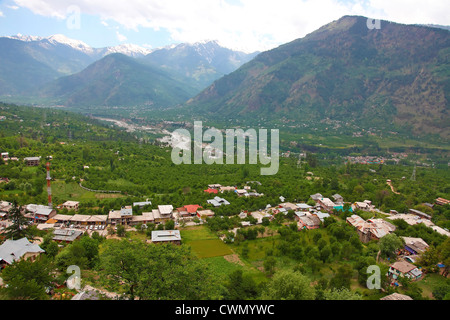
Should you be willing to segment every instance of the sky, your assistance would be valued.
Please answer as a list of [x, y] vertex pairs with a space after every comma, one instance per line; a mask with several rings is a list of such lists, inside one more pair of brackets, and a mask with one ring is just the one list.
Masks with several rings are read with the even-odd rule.
[[92, 47], [97, 48], [129, 43], [152, 49], [178, 43], [191, 43], [208, 40], [215, 40], [226, 47], [247, 52], [264, 51], [302, 37], [328, 23], [338, 19], [345, 15], [356, 15], [408, 24], [429, 24], [450, 25], [450, 1], [446, 0], [257, 0], [88, 0], [0, 0], [0, 36], [9, 36], [19, 34], [46, 37], [56, 34], [62, 34], [70, 38], [82, 41]]

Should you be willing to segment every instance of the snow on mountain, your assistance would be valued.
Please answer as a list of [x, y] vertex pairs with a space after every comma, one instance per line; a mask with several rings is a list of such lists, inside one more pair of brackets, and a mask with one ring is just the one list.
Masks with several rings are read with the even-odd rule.
[[45, 38], [43, 38], [38, 36], [35, 36], [23, 35], [19, 33], [16, 35], [12, 36], [8, 36], [5, 38], [8, 38], [22, 41], [27, 42], [36, 41], [40, 41]]
[[152, 52], [153, 50], [142, 47], [137, 45], [131, 44], [122, 44], [117, 46], [104, 48], [102, 52], [103, 57], [104, 56], [113, 53], [120, 53], [133, 57], [139, 57], [144, 56]]
[[112, 53], [121, 53], [131, 57], [139, 57], [144, 56], [152, 52], [152, 50], [133, 44], [123, 44], [116, 46], [107, 47], [103, 48], [94, 48], [90, 46], [82, 41], [69, 38], [65, 35], [59, 34], [52, 35], [48, 37], [31, 36], [27, 35], [17, 34], [17, 35], [6, 37], [8, 38], [22, 41], [27, 42], [47, 42], [53, 45], [63, 45], [68, 46], [74, 49], [82, 52], [90, 56], [98, 56], [102, 57]]

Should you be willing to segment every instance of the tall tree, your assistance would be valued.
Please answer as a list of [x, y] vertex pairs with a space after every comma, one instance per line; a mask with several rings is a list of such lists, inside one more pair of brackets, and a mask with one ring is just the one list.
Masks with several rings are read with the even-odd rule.
[[314, 300], [315, 296], [315, 292], [314, 287], [311, 286], [309, 278], [299, 272], [288, 270], [283, 270], [276, 273], [271, 281], [267, 285], [262, 295], [262, 300]]
[[104, 243], [104, 249], [100, 255], [100, 266], [112, 285], [120, 283], [127, 288], [126, 293], [131, 299], [138, 297], [142, 300], [152, 300], [161, 299], [166, 300], [181, 299], [186, 300], [217, 299], [222, 296], [222, 288], [218, 284], [217, 279], [210, 270], [208, 266], [191, 255], [189, 247], [166, 244], [150, 245], [140, 241], [133, 241], [123, 240]]
[[27, 220], [22, 212], [22, 208], [17, 206], [16, 202], [13, 202], [12, 206], [8, 213], [9, 215], [9, 220], [13, 223], [8, 227], [6, 229], [5, 236], [7, 239], [16, 240], [26, 237], [27, 239], [32, 240], [33, 236], [29, 229], [29, 225]]

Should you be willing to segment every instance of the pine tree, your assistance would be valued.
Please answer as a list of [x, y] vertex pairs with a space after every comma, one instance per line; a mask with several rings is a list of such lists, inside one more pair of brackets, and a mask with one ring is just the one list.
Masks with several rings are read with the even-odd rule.
[[25, 217], [22, 212], [22, 207], [17, 207], [17, 203], [13, 202], [12, 206], [8, 213], [9, 213], [9, 219], [13, 223], [8, 227], [6, 229], [5, 238], [13, 240], [17, 240], [25, 237], [29, 240], [33, 240], [33, 237], [29, 230], [28, 225], [27, 219]]

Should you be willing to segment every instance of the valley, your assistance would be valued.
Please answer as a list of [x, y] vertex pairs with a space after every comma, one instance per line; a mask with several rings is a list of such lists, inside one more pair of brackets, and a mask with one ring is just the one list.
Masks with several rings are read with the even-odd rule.
[[[306, 300], [382, 300], [397, 299], [438, 301], [450, 299], [450, 187], [449, 74], [450, 33], [442, 28], [381, 21], [381, 29], [368, 29], [363, 16], [342, 16], [301, 38], [264, 52], [245, 53], [223, 47], [216, 41], [182, 43], [152, 50], [132, 45], [96, 48], [61, 35], [47, 37], [15, 36], [0, 39], [0, 300], [207, 300], [211, 301]], [[175, 162], [173, 157], [192, 147], [200, 149], [200, 162]], [[243, 145], [234, 135], [229, 148], [223, 133], [242, 129]], [[252, 138], [251, 132], [266, 129], [280, 139]], [[80, 274], [73, 287], [66, 271], [75, 266]], [[261, 174], [270, 162], [261, 159], [276, 161], [277, 169], [273, 174]], [[17, 252], [26, 252], [31, 258], [10, 258]], [[375, 287], [371, 270], [379, 271]], [[214, 127], [220, 134], [207, 138]], [[219, 142], [227, 148], [211, 150]], [[196, 132], [206, 141], [194, 141]], [[193, 122], [202, 122], [199, 132]]]

